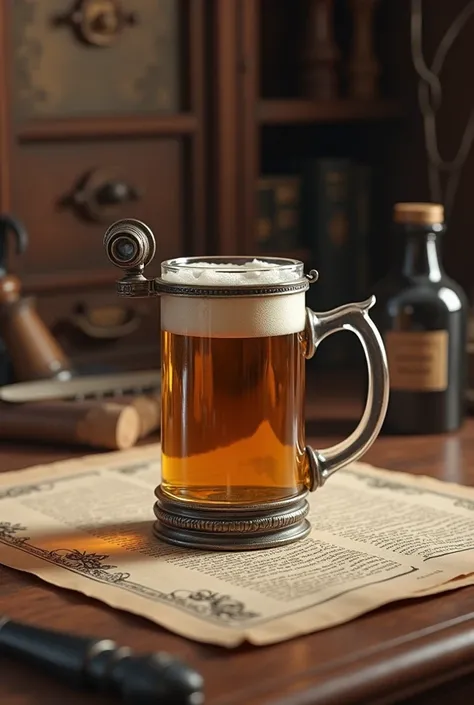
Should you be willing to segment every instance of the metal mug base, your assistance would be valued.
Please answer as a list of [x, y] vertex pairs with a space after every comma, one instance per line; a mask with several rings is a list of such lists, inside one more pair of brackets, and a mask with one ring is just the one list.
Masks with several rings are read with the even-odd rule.
[[170, 544], [186, 548], [219, 551], [241, 551], [258, 550], [286, 545], [302, 539], [309, 535], [311, 526], [306, 517], [309, 511], [309, 505], [307, 501], [308, 490], [303, 491], [294, 497], [265, 504], [217, 505], [207, 505], [174, 499], [165, 493], [159, 486], [155, 492], [157, 500], [154, 506], [154, 512], [157, 520], [154, 524], [154, 533], [158, 539]]

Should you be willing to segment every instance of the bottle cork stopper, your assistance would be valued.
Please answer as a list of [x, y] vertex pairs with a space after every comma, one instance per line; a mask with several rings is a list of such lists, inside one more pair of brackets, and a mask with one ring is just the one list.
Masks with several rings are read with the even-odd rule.
[[442, 205], [435, 203], [402, 202], [394, 204], [393, 215], [393, 221], [400, 224], [421, 225], [427, 225], [440, 223], [444, 223], [444, 209]]

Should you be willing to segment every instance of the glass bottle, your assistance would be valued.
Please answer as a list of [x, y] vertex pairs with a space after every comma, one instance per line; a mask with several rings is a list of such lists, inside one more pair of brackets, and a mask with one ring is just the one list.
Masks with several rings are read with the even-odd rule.
[[441, 260], [440, 241], [445, 231], [443, 206], [431, 203], [396, 203], [393, 214], [396, 250], [391, 271], [375, 288], [377, 302], [372, 315], [383, 336], [387, 352], [390, 376], [390, 400], [383, 431], [404, 434], [428, 434], [454, 431], [461, 426], [465, 409], [467, 298], [462, 288], [445, 273]]

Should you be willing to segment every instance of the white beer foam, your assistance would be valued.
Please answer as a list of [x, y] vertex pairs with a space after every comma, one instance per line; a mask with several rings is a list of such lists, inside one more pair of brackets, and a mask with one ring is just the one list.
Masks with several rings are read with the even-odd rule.
[[181, 284], [189, 284], [207, 286], [239, 286], [265, 284], [278, 284], [290, 282], [299, 279], [301, 275], [294, 266], [285, 266], [264, 260], [254, 259], [244, 264], [225, 263], [217, 264], [205, 261], [196, 262], [191, 265], [180, 265], [177, 271], [162, 271], [163, 280]]
[[[303, 331], [305, 326], [305, 292], [292, 294], [254, 297], [189, 297], [166, 295], [161, 295], [161, 329], [177, 334], [199, 337], [241, 338], [258, 337], [269, 337], [297, 333]], [[208, 286], [239, 286], [265, 284], [279, 284], [294, 281], [300, 278], [301, 274], [292, 266], [285, 268], [278, 264], [264, 260], [254, 259], [244, 264], [196, 262], [191, 265], [179, 266], [179, 270], [174, 272], [162, 272], [162, 279], [175, 283]]]
[[210, 298], [161, 295], [161, 329], [177, 334], [196, 337], [223, 338], [239, 338], [270, 337], [301, 332], [305, 327], [305, 291], [292, 294], [256, 297], [242, 297]]

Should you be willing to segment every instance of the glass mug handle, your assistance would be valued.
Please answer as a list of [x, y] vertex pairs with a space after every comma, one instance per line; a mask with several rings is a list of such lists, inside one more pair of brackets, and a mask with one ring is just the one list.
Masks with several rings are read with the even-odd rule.
[[363, 302], [347, 304], [326, 312], [313, 312], [310, 308], [306, 308], [306, 344], [305, 357], [310, 360], [319, 344], [328, 336], [339, 331], [348, 330], [356, 334], [365, 352], [368, 375], [368, 389], [365, 409], [359, 424], [350, 436], [336, 445], [318, 451], [309, 446], [305, 448], [309, 464], [309, 490], [313, 491], [322, 486], [329, 477], [342, 467], [360, 458], [369, 448], [378, 436], [386, 414], [389, 395], [389, 374], [386, 353], [380, 333], [367, 313], [375, 303], [375, 295]]

